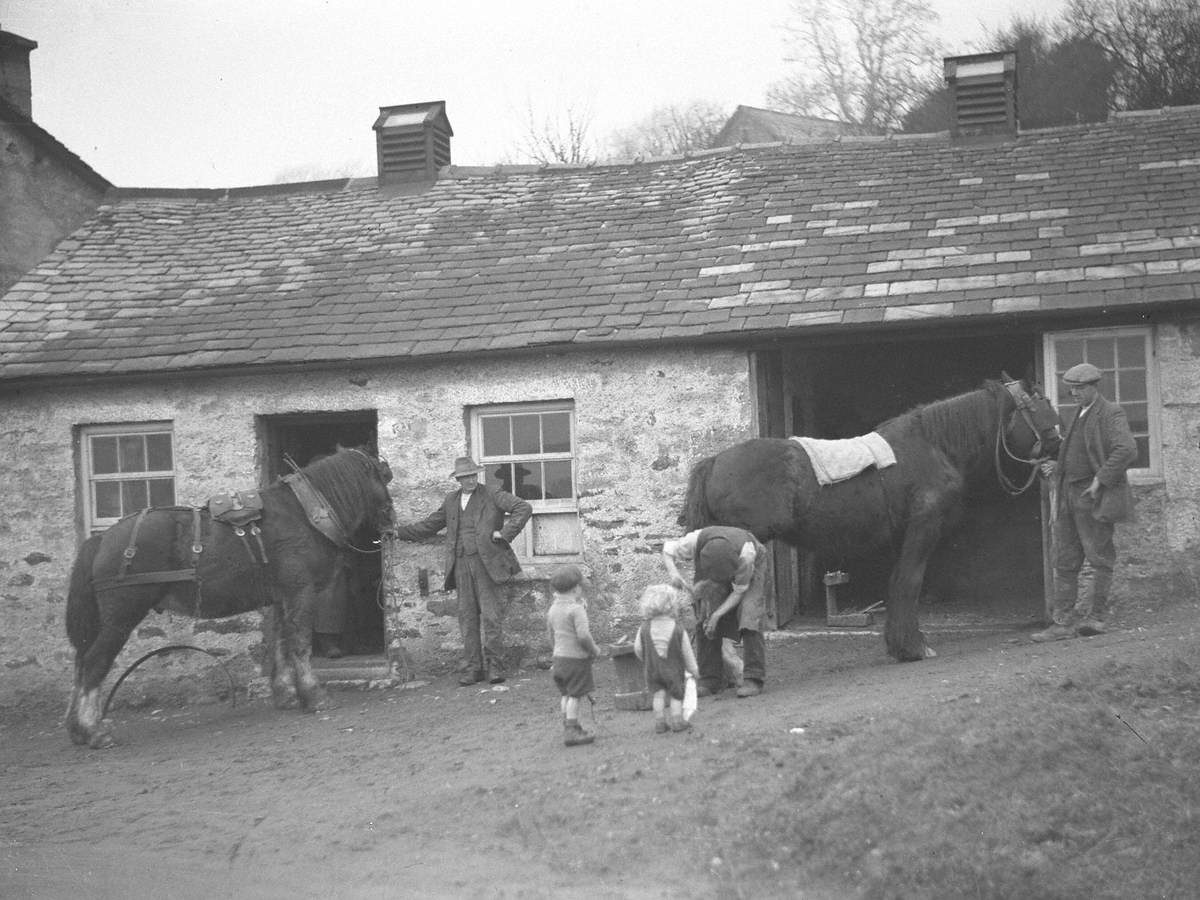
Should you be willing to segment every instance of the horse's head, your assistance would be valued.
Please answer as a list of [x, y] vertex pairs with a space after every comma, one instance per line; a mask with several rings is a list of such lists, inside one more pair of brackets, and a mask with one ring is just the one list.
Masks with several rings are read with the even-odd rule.
[[1029, 462], [1056, 457], [1062, 441], [1059, 416], [1051, 403], [1041, 393], [1038, 386], [1028, 384], [1023, 380], [1010, 379], [1005, 372], [1003, 384], [1013, 406], [1008, 418], [1003, 436], [1004, 444], [1014, 457]]
[[375, 471], [375, 486], [372, 494], [374, 515], [373, 529], [382, 534], [390, 534], [395, 528], [395, 516], [394, 503], [387, 485], [392, 481], [393, 475], [389, 464], [386, 459], [381, 456], [370, 460], [374, 463]]

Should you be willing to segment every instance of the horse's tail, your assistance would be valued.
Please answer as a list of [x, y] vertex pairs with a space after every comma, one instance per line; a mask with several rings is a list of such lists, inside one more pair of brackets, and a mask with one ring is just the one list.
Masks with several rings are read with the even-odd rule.
[[66, 610], [66, 628], [68, 637], [77, 654], [77, 659], [89, 648], [98, 635], [100, 628], [99, 605], [94, 591], [92, 578], [93, 566], [103, 535], [98, 534], [90, 537], [80, 547], [71, 571]]
[[691, 470], [686, 491], [683, 511], [679, 518], [679, 524], [689, 532], [713, 524], [713, 518], [707, 504], [706, 493], [707, 483], [715, 461], [715, 456], [709, 456], [698, 461]]

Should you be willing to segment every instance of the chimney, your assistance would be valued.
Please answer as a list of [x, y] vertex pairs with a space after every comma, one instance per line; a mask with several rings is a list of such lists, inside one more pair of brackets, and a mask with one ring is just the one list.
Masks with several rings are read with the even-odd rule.
[[435, 181], [439, 169], [451, 162], [450, 138], [454, 135], [446, 114], [444, 100], [384, 107], [380, 107], [380, 114], [373, 127], [377, 135], [377, 152], [379, 182], [418, 181]]
[[946, 58], [944, 62], [944, 76], [950, 91], [952, 108], [951, 129], [954, 138], [960, 140], [999, 140], [1017, 134], [1016, 51], [997, 52]]
[[29, 57], [32, 50], [37, 48], [38, 44], [34, 41], [0, 30], [0, 97], [15, 107], [28, 117], [32, 118], [30, 61]]

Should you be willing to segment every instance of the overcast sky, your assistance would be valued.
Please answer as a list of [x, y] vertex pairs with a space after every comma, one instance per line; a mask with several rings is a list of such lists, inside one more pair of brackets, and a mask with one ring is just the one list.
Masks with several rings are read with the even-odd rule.
[[[766, 88], [786, 74], [784, 35], [790, 0], [423, 0], [0, 0], [0, 28], [39, 42], [31, 57], [34, 119], [111, 182], [125, 187], [226, 187], [352, 174], [374, 174], [374, 122], [380, 106], [443, 99], [454, 131], [453, 162], [464, 165], [490, 165], [513, 157], [529, 110], [540, 116], [569, 108], [589, 108], [596, 137], [635, 123], [659, 106], [702, 98], [726, 107], [764, 105]], [[945, 56], [976, 51], [984, 29], [1008, 23], [1015, 14], [1053, 16], [1064, 0], [934, 0]]]

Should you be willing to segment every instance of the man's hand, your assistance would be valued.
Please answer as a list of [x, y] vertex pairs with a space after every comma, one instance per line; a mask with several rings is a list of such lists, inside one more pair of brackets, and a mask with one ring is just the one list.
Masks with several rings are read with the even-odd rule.
[[670, 583], [672, 587], [678, 590], [687, 592], [688, 588], [688, 585], [681, 575], [676, 574], [671, 578]]
[[1056, 471], [1057, 465], [1056, 461], [1052, 460], [1046, 460], [1041, 463], [1039, 467], [1042, 476], [1047, 479], [1053, 478]]
[[1084, 490], [1083, 494], [1090, 497], [1094, 501], [1098, 499], [1098, 495], [1102, 485], [1098, 478], [1099, 477], [1094, 477], [1090, 485]]
[[504, 542], [501, 531], [497, 530], [493, 532], [492, 539], [495, 542]]

